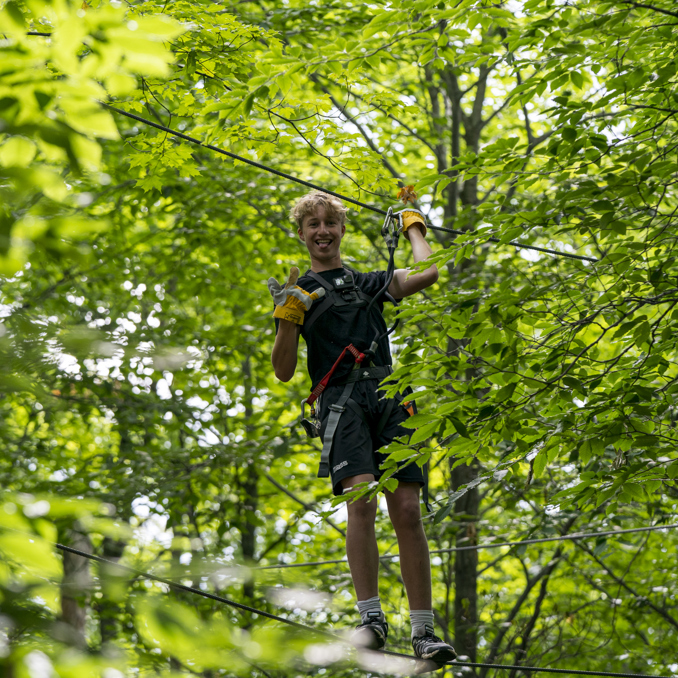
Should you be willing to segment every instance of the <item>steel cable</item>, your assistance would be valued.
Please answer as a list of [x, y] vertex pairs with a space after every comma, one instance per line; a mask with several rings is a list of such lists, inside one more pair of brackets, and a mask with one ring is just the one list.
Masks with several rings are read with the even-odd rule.
[[[120, 114], [157, 129], [213, 151], [227, 156], [289, 180], [334, 196], [340, 199], [382, 215], [387, 215], [386, 211], [346, 196], [257, 162], [243, 157], [210, 144], [206, 144], [188, 135], [119, 108], [105, 102], [99, 101], [101, 105]], [[500, 239], [495, 237], [489, 237], [484, 240], [495, 244], [506, 244], [519, 248], [531, 250], [556, 256], [594, 263], [599, 263], [599, 259], [521, 243], [514, 241], [502, 243]], [[456, 235], [466, 235], [473, 234], [473, 232], [436, 226], [428, 224], [429, 229]], [[30, 36], [51, 37], [51, 33], [29, 31], [25, 34]]]
[[[58, 543], [50, 542], [59, 550], [83, 557], [87, 559], [117, 568], [152, 581], [156, 581], [175, 589], [195, 594], [227, 605], [242, 611], [247, 611], [338, 642], [349, 644], [347, 640], [330, 632], [312, 627], [229, 599], [218, 595], [207, 592], [128, 566]], [[669, 678], [669, 677], [623, 672], [602, 672], [598, 671], [515, 665], [491, 664], [456, 661], [444, 665], [450, 667], [488, 668], [497, 670], [506, 669], [513, 669], [535, 673], [539, 672], [577, 675], [600, 676], [604, 678]], [[411, 655], [385, 650], [379, 650], [374, 652], [391, 656], [401, 657], [409, 660], [422, 661], [421, 659]], [[18, 533], [23, 531], [10, 528]]]
[[[484, 544], [453, 547], [444, 549], [429, 550], [430, 555], [445, 553], [496, 548], [508, 546], [519, 546], [551, 542], [556, 542], [634, 533], [678, 528], [678, 524], [657, 525], [639, 528], [632, 528], [621, 530], [612, 530], [603, 532], [583, 533], [554, 537], [550, 537]], [[347, 559], [339, 559], [301, 563], [281, 563], [273, 565], [252, 567], [255, 570], [280, 569], [303, 567], [320, 566], [334, 564], [347, 563]], [[392, 559], [400, 557], [399, 554], [381, 555], [380, 559]]]
[[[386, 215], [387, 211], [341, 194], [273, 168], [210, 144], [205, 143], [195, 138], [161, 124], [157, 123], [104, 102], [98, 102], [103, 106], [124, 116], [184, 140], [273, 174], [297, 183], [323, 192], [381, 215]], [[513, 240], [502, 244], [500, 239], [495, 237], [484, 238], [485, 242], [510, 245], [518, 248], [536, 251], [556, 256], [594, 263], [599, 263], [599, 259], [584, 256], [521, 243]], [[443, 227], [429, 225], [430, 229], [457, 235], [474, 235], [473, 231], [465, 231]]]

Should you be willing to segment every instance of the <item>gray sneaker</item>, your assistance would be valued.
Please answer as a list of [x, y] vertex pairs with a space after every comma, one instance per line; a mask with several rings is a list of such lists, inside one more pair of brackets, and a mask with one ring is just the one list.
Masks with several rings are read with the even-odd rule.
[[364, 648], [375, 650], [382, 649], [385, 645], [388, 634], [388, 624], [381, 613], [377, 612], [369, 612], [367, 621], [357, 626], [352, 636], [352, 640], [355, 645]]
[[427, 625], [425, 635], [415, 636], [412, 640], [412, 645], [416, 656], [420, 658], [433, 661], [438, 664], [442, 665], [454, 660], [457, 656], [456, 652], [453, 647], [442, 640], [433, 633], [433, 628]]

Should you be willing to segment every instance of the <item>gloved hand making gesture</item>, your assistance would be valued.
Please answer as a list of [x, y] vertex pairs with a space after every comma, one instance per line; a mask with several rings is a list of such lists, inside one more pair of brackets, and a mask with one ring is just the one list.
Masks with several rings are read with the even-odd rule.
[[283, 287], [274, 277], [269, 278], [267, 285], [276, 305], [273, 316], [280, 319], [303, 325], [305, 313], [309, 310], [315, 300], [325, 295], [325, 289], [321, 288], [310, 294], [301, 288], [295, 285], [299, 275], [299, 268], [291, 267], [288, 280]]

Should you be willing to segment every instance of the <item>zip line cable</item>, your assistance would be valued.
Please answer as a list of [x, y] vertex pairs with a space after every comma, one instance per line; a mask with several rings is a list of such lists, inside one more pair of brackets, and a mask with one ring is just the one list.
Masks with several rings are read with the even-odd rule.
[[122, 115], [187, 141], [265, 171], [289, 180], [334, 196], [338, 198], [382, 215], [387, 215], [386, 211], [346, 196], [278, 170], [210, 144], [202, 142], [195, 138], [173, 129], [111, 105], [100, 101], [101, 105]]
[[[582, 533], [555, 537], [539, 538], [504, 542], [454, 547], [445, 549], [438, 549], [429, 551], [430, 555], [445, 553], [496, 548], [508, 546], [517, 546], [582, 539], [607, 536], [678, 528], [678, 523], [666, 525], [657, 525], [639, 528], [632, 528], [620, 530], [613, 530], [604, 532]], [[333, 564], [348, 563], [346, 559], [331, 560], [288, 564], [284, 563], [266, 566], [257, 566], [249, 569], [256, 570], [279, 569], [318, 566]], [[380, 555], [379, 560], [399, 558], [401, 554]]]
[[[384, 216], [387, 215], [387, 211], [341, 194], [331, 190], [260, 163], [207, 143], [166, 126], [152, 121], [104, 102], [99, 101], [102, 106], [131, 119], [212, 151], [218, 153], [294, 182], [323, 192], [334, 196], [340, 199]], [[502, 243], [500, 239], [495, 237], [490, 237], [485, 241], [497, 244], [506, 244], [519, 248], [536, 251], [556, 256], [594, 263], [599, 263], [599, 259], [521, 243], [514, 241]], [[472, 232], [436, 226], [428, 224], [430, 229], [455, 235], [465, 235], [474, 234]]]
[[137, 576], [161, 583], [176, 589], [196, 594], [206, 598], [220, 602], [240, 610], [249, 612], [305, 630], [335, 639], [338, 637], [322, 629], [314, 629], [303, 624], [249, 606], [212, 593], [207, 592], [143, 571], [121, 564], [93, 554], [89, 554], [83, 551], [58, 543], [53, 543], [56, 548], [62, 551], [71, 553], [94, 561], [121, 569]]
[[[99, 100], [100, 105], [143, 124], [154, 127], [169, 134], [258, 168], [289, 180], [334, 196], [342, 200], [364, 208], [385, 216], [387, 211], [351, 198], [304, 180], [225, 150], [210, 144], [204, 143], [183, 133], [124, 110]], [[600, 259], [521, 243], [514, 241], [503, 243], [499, 238], [489, 237], [484, 241], [496, 244], [507, 244], [515, 247], [567, 258], [594, 263], [598, 263]], [[473, 234], [473, 232], [436, 226], [428, 223], [427, 227], [436, 231], [457, 235], [466, 235]], [[33, 32], [26, 32], [28, 36], [51, 37], [51, 33]], [[213, 77], [203, 73], [203, 77]]]
[[[334, 196], [343, 200], [385, 216], [387, 211], [351, 198], [304, 180], [225, 150], [210, 144], [204, 143], [183, 133], [124, 110], [99, 100], [100, 105], [132, 119], [213, 151], [227, 156], [289, 180]], [[506, 243], [502, 243], [500, 239], [495, 237], [490, 237], [485, 240], [495, 244], [508, 244], [515, 247], [567, 258], [594, 263], [598, 263], [600, 259], [521, 243], [512, 240]], [[472, 232], [436, 226], [428, 224], [428, 229], [458, 235], [465, 235], [474, 234]], [[28, 36], [51, 37], [51, 33], [33, 32], [26, 32]]]
[[[170, 587], [199, 595], [206, 598], [220, 602], [240, 610], [249, 612], [319, 635], [350, 645], [345, 639], [330, 632], [312, 627], [241, 603], [160, 577], [144, 571], [140, 570], [58, 543], [51, 542], [57, 549], [129, 572], [137, 576], [162, 583]], [[539, 672], [570, 675], [600, 676], [605, 678], [669, 678], [669, 677], [623, 672], [603, 672], [597, 671], [513, 665], [492, 664], [455, 661], [438, 667], [462, 667], [499, 669], [513, 669], [535, 673]], [[386, 650], [377, 650], [372, 652], [419, 661], [431, 661], [408, 655]]]

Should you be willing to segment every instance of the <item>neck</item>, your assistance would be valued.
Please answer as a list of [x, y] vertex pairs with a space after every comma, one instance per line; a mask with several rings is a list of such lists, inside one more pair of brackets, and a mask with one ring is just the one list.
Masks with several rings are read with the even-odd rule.
[[331, 270], [335, 269], [342, 268], [342, 263], [340, 255], [338, 255], [332, 259], [328, 261], [319, 261], [313, 258], [311, 260], [311, 270], [317, 273]]

